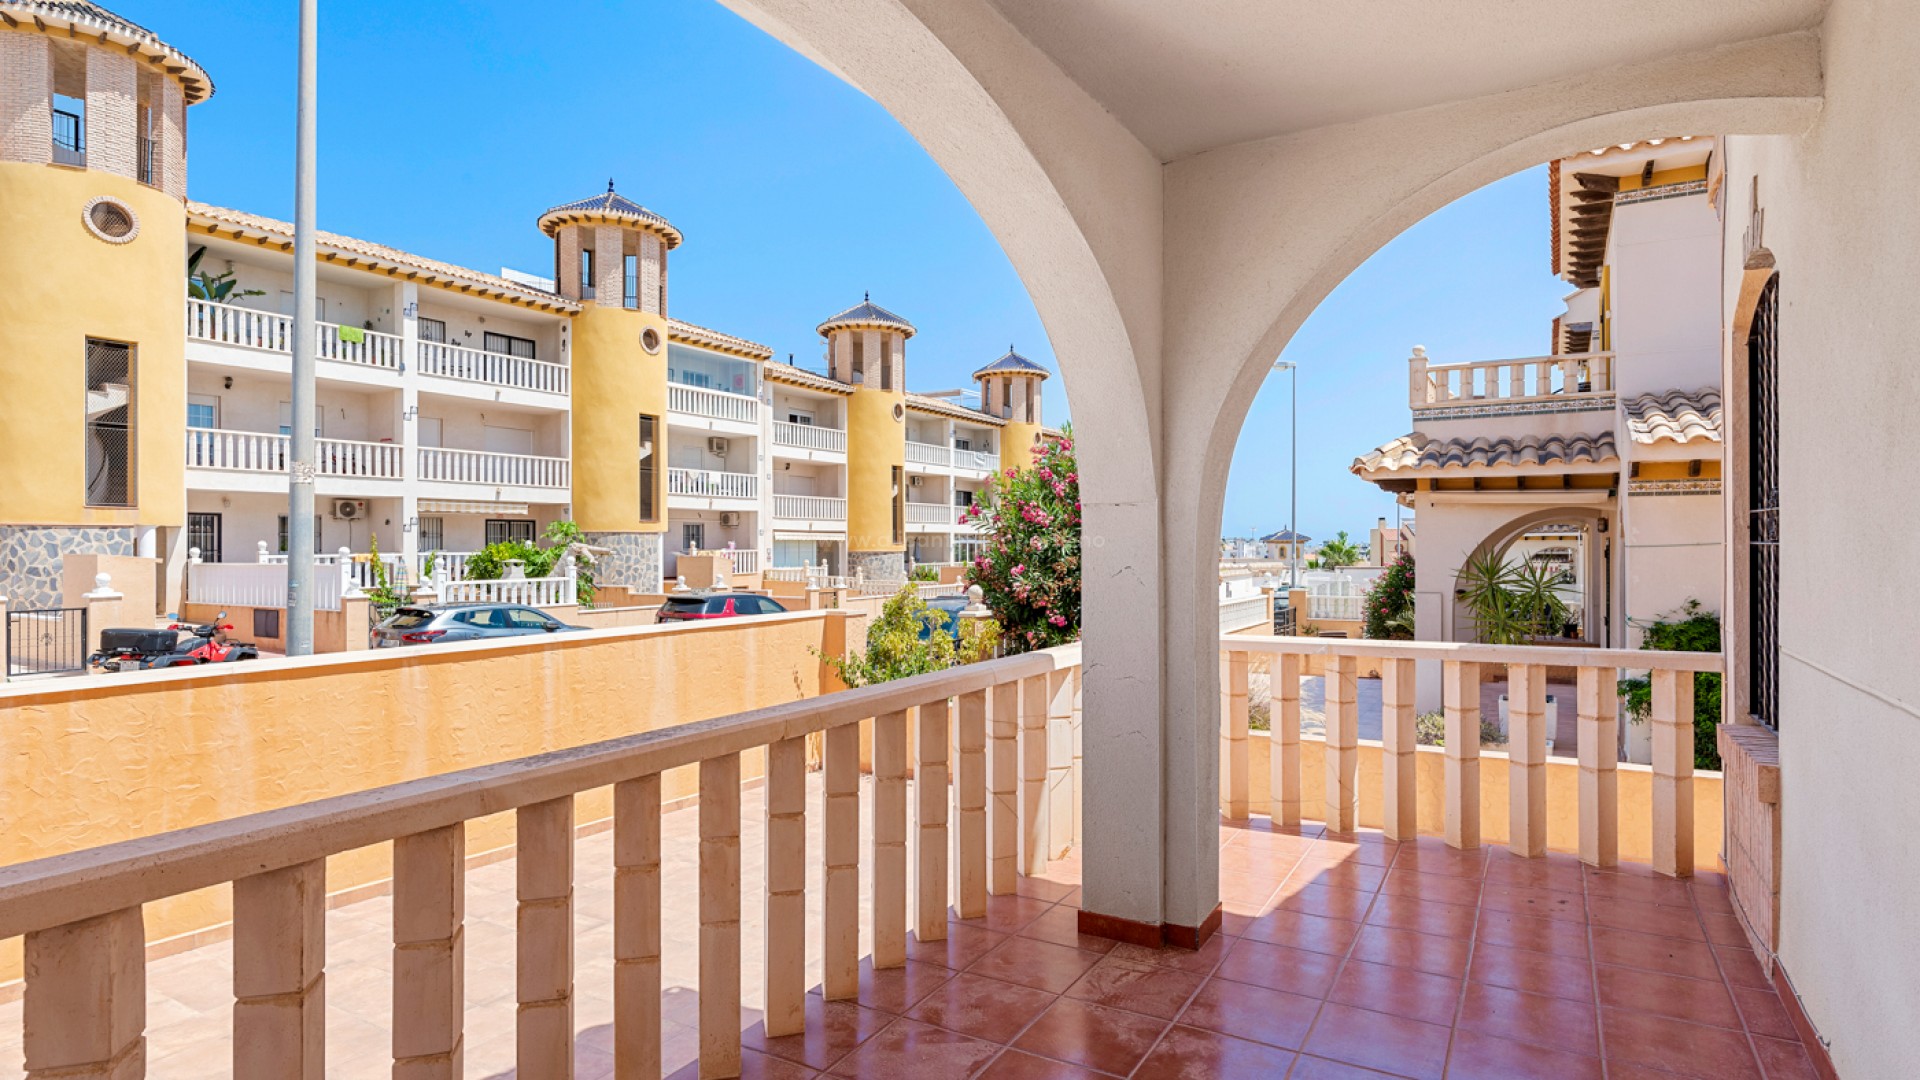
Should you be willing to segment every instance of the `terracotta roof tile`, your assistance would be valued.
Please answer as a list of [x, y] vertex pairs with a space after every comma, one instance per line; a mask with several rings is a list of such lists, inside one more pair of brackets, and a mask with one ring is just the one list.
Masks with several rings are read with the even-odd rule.
[[682, 320], [669, 318], [669, 339], [683, 343], [742, 355], [761, 360], [769, 360], [773, 354], [772, 349], [768, 346]]
[[1720, 393], [1711, 387], [1691, 391], [1671, 390], [1661, 394], [1645, 394], [1625, 403], [1628, 433], [1634, 443], [1653, 444], [1664, 441], [1682, 444], [1697, 441], [1719, 442], [1722, 438], [1722, 408]]
[[869, 296], [862, 302], [822, 322], [816, 330], [823, 335], [833, 328], [842, 326], [865, 325], [878, 325], [901, 329], [909, 338], [917, 332], [915, 327], [905, 318], [871, 302]]
[[1007, 421], [943, 398], [938, 398], [909, 392], [905, 395], [907, 408], [921, 412], [930, 413], [990, 426], [1004, 426]]
[[187, 104], [193, 104], [212, 96], [214, 83], [197, 62], [161, 40], [150, 30], [87, 0], [0, 0], [0, 16], [9, 21], [31, 22], [37, 20], [63, 26], [73, 35], [84, 31], [103, 36], [109, 42], [118, 37], [123, 43], [140, 45], [143, 55], [155, 52], [162, 54], [156, 58], [164, 67], [180, 69], [174, 75], [186, 89]]
[[1042, 378], [1047, 378], [1050, 374], [1045, 367], [1015, 352], [1010, 346], [1009, 351], [991, 363], [973, 373], [973, 378], [977, 379], [984, 375], [998, 373], [1011, 373], [1036, 374]]
[[1534, 467], [1614, 461], [1619, 457], [1612, 430], [1592, 435], [1585, 434], [1519, 437], [1515, 438], [1434, 439], [1415, 432], [1391, 441], [1355, 459], [1350, 469], [1355, 473], [1429, 471], [1478, 467]]
[[814, 390], [842, 394], [852, 394], [853, 386], [824, 375], [779, 362], [768, 360], [762, 367], [762, 376], [772, 381]]

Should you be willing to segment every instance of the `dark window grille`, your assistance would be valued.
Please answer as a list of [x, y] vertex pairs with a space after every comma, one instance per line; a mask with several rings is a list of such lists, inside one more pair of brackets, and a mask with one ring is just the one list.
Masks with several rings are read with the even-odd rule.
[[1780, 578], [1779, 513], [1778, 276], [1765, 285], [1756, 308], [1748, 340], [1749, 420], [1748, 471], [1749, 518], [1748, 553], [1749, 580], [1748, 643], [1750, 713], [1763, 724], [1777, 729], [1779, 725]]
[[580, 251], [580, 290], [582, 299], [595, 299], [596, 287], [594, 265], [594, 252], [589, 249]]
[[218, 513], [194, 512], [188, 514], [187, 529], [188, 547], [200, 549], [202, 562], [224, 562], [222, 555], [222, 540], [223, 526], [222, 515]]
[[658, 476], [656, 437], [658, 426], [658, 417], [643, 414], [639, 419], [639, 519], [643, 522], [654, 522], [658, 520], [657, 498]]
[[[277, 520], [278, 552], [284, 554], [289, 551], [289, 524], [287, 515], [279, 515]], [[314, 538], [314, 554], [321, 554], [323, 550], [322, 535], [322, 516], [316, 512], [314, 516], [313, 534]]]
[[58, 164], [85, 166], [84, 126], [80, 114], [54, 109], [53, 115], [52, 152], [53, 161]]
[[86, 435], [86, 504], [96, 506], [134, 506], [135, 480], [136, 392], [133, 347], [127, 344], [89, 339], [85, 342], [87, 363], [85, 397]]
[[516, 541], [533, 544], [535, 524], [532, 520], [518, 519], [490, 519], [485, 522], [485, 541], [487, 545]]
[[419, 341], [443, 344], [447, 342], [447, 323], [443, 320], [422, 317], [416, 322]]
[[891, 471], [893, 500], [892, 513], [892, 543], [902, 543], [905, 533], [905, 517], [904, 512], [905, 498], [904, 471], [902, 466], [892, 466]]
[[444, 547], [444, 518], [437, 516], [423, 516], [419, 519], [420, 529], [419, 547], [423, 551], [430, 552], [441, 551]]
[[536, 360], [536, 346], [533, 340], [492, 332], [485, 332], [483, 336], [483, 347], [485, 351]]
[[623, 304], [626, 309], [637, 309], [639, 305], [639, 270], [638, 255], [627, 255], [623, 257], [624, 281]]

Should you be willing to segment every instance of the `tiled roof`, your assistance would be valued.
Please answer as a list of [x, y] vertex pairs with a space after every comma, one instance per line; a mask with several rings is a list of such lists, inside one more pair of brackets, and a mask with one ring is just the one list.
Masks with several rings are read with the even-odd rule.
[[869, 296], [862, 302], [822, 322], [816, 330], [823, 335], [835, 328], [845, 326], [861, 326], [880, 325], [904, 330], [906, 336], [910, 337], [917, 332], [915, 327], [904, 318], [878, 305], [872, 303]]
[[1719, 442], [1722, 438], [1722, 406], [1719, 392], [1711, 387], [1690, 391], [1671, 390], [1661, 394], [1646, 394], [1625, 403], [1628, 433], [1634, 443], [1651, 444], [1666, 441], [1681, 444], [1697, 441]]
[[558, 227], [571, 217], [612, 218], [634, 222], [658, 232], [666, 238], [669, 249], [682, 243], [683, 235], [662, 216], [618, 194], [614, 189], [613, 181], [609, 181], [607, 192], [551, 208], [539, 217], [539, 226], [546, 235], [552, 236]]
[[755, 359], [769, 360], [773, 353], [770, 347], [682, 320], [669, 318], [669, 339], [680, 343], [704, 347], [745, 356]]
[[205, 100], [214, 93], [213, 82], [199, 64], [175, 48], [164, 43], [151, 31], [96, 4], [82, 0], [0, 0], [0, 22], [12, 27], [33, 23], [44, 26], [50, 23], [65, 28], [72, 37], [86, 31], [88, 36], [124, 46], [139, 46], [129, 50], [166, 69], [180, 69], [169, 72], [186, 87], [186, 100], [190, 104]]
[[977, 379], [984, 375], [995, 373], [1014, 373], [1035, 374], [1044, 379], [1050, 374], [1044, 367], [1017, 353], [1010, 346], [1008, 352], [988, 365], [973, 373], [973, 378]]
[[1416, 432], [1391, 441], [1354, 460], [1350, 470], [1358, 474], [1370, 472], [1434, 471], [1475, 467], [1536, 467], [1614, 461], [1618, 456], [1614, 434], [1611, 430], [1592, 435], [1585, 434], [1540, 436], [1514, 438], [1434, 439]]
[[805, 370], [792, 365], [769, 360], [761, 367], [763, 377], [772, 381], [814, 390], [842, 394], [850, 394], [854, 391], [852, 386], [818, 373]]
[[949, 400], [909, 392], [905, 395], [907, 408], [922, 412], [935, 414], [991, 426], [1004, 426], [1006, 421]]
[[[391, 266], [426, 276], [428, 282], [468, 292], [477, 291], [496, 298], [529, 303], [552, 311], [577, 312], [580, 305], [561, 297], [506, 278], [434, 260], [383, 245], [320, 230], [315, 235], [322, 257], [338, 262], [340, 256], [366, 263], [365, 268], [374, 272]], [[293, 238], [292, 224], [228, 208], [189, 201], [189, 228], [201, 231], [244, 233], [267, 238], [290, 250]]]
[[1293, 542], [1306, 543], [1311, 541], [1311, 537], [1288, 530], [1282, 529], [1259, 538], [1260, 542], [1271, 543], [1288, 543]]

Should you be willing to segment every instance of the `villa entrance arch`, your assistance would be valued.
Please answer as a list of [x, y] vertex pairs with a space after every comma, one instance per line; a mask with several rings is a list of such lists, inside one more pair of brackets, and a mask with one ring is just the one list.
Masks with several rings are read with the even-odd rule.
[[[1506, 559], [1523, 537], [1551, 526], [1569, 526], [1581, 534], [1581, 550], [1575, 554], [1579, 560], [1576, 577], [1580, 585], [1582, 637], [1589, 642], [1616, 645], [1614, 628], [1617, 600], [1613, 578], [1611, 544], [1617, 528], [1616, 509], [1611, 505], [1560, 505], [1522, 512], [1497, 525], [1454, 566], [1432, 566], [1428, 571], [1451, 585], [1452, 601], [1442, 609], [1449, 621], [1438, 640], [1469, 641], [1475, 638], [1474, 619], [1461, 598], [1464, 568], [1485, 555]], [[1492, 511], [1500, 516], [1513, 515], [1513, 509]]]
[[1085, 911], [1127, 924], [1205, 931], [1217, 923], [1218, 540], [1229, 463], [1243, 421], [1270, 364], [1317, 304], [1378, 248], [1446, 202], [1535, 163], [1656, 133], [1797, 133], [1813, 122], [1822, 101], [1818, 37], [1807, 31], [1747, 40], [1531, 83], [1525, 87], [1162, 158], [987, 0], [722, 0], [732, 9], [871, 96], [917, 138], [994, 232], [1026, 286], [1051, 338], [1075, 422], [1084, 495]]

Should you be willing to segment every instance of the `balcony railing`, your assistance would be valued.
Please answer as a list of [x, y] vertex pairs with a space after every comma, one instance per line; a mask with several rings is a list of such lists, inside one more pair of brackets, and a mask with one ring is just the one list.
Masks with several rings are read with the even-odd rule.
[[1356, 621], [1361, 619], [1364, 596], [1360, 594], [1338, 595], [1319, 593], [1310, 593], [1308, 599], [1308, 618], [1313, 619]]
[[1613, 392], [1613, 353], [1603, 352], [1438, 365], [1431, 364], [1423, 349], [1416, 348], [1410, 362], [1410, 405], [1415, 409], [1472, 402], [1535, 402]]
[[845, 521], [847, 517], [847, 501], [843, 498], [773, 494], [772, 499], [772, 515], [779, 519], [825, 521]]
[[570, 484], [570, 466], [567, 458], [423, 447], [419, 449], [420, 479], [486, 485], [565, 489]]
[[1258, 626], [1269, 626], [1271, 621], [1271, 599], [1264, 594], [1223, 600], [1220, 604], [1219, 613], [1220, 633], [1224, 635]]
[[996, 471], [999, 466], [999, 457], [997, 452], [987, 450], [963, 449], [956, 447], [953, 451], [953, 464], [958, 468], [988, 472]]
[[759, 401], [752, 397], [669, 382], [668, 387], [668, 411], [714, 419], [754, 423], [758, 421]]
[[[187, 429], [186, 464], [190, 467], [251, 472], [286, 473], [291, 437], [281, 434], [194, 428]], [[403, 448], [397, 444], [321, 438], [316, 440], [316, 463], [319, 473], [327, 476], [398, 480], [403, 478]]]
[[844, 430], [813, 425], [797, 424], [777, 420], [773, 425], [773, 441], [776, 445], [841, 453], [846, 452], [846, 434]]
[[52, 142], [51, 151], [53, 163], [83, 167], [87, 164], [84, 143], [84, 126], [79, 115], [55, 108], [52, 113]]
[[542, 578], [464, 580], [448, 580], [437, 585], [443, 603], [502, 603], [546, 607], [574, 605], [577, 601], [576, 577], [570, 573]]
[[[375, 559], [371, 554], [346, 552], [318, 553], [313, 556], [314, 565], [340, 569], [344, 578], [363, 590], [379, 585], [379, 576], [375, 570]], [[388, 584], [398, 584], [407, 580], [404, 557], [398, 554], [384, 553], [379, 556], [378, 563], [384, 566]], [[267, 541], [258, 541], [256, 564], [285, 566], [288, 561], [288, 554], [269, 552]]]
[[905, 506], [905, 518], [908, 524], [924, 524], [949, 525], [953, 523], [955, 516], [955, 508], [945, 504], [907, 502]]
[[[191, 298], [187, 302], [187, 330], [188, 338], [290, 355], [293, 329], [293, 317]], [[398, 372], [401, 366], [403, 340], [395, 335], [322, 322], [317, 325], [316, 356], [321, 359]]]
[[699, 496], [751, 500], [758, 497], [758, 475], [702, 470], [670, 468], [668, 472], [668, 495]]
[[905, 443], [905, 460], [909, 463], [943, 466], [952, 464], [952, 451], [948, 447], [911, 441]]
[[566, 365], [441, 343], [421, 341], [418, 345], [418, 369], [421, 374], [504, 387], [559, 394], [569, 393], [570, 373]]

